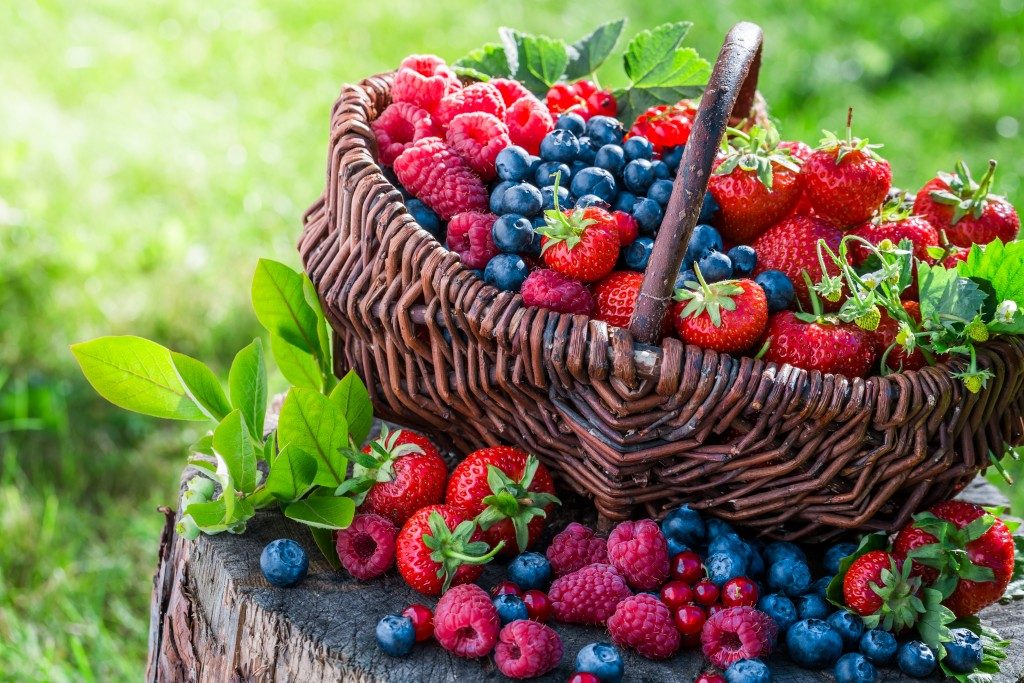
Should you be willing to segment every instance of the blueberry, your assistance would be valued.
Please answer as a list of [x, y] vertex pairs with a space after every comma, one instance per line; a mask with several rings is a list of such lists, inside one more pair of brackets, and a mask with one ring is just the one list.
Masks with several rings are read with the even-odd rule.
[[823, 597], [826, 597], [827, 589], [833, 578], [831, 575], [826, 575], [815, 580], [812, 584], [808, 592], [817, 594]]
[[532, 227], [535, 229], [530, 244], [523, 253], [530, 256], [540, 256], [542, 247], [542, 235], [536, 231], [537, 228], [546, 226], [546, 220], [542, 217], [537, 217], [532, 220]]
[[611, 644], [602, 642], [588, 644], [579, 650], [575, 662], [575, 671], [580, 672], [590, 673], [597, 677], [602, 683], [621, 683], [624, 672], [624, 661], [618, 648]]
[[570, 180], [578, 174], [582, 170], [589, 167], [589, 165], [581, 160], [577, 159], [572, 162], [570, 166]]
[[[555, 208], [555, 188], [552, 184], [541, 189], [542, 200], [542, 209], [546, 211]], [[568, 189], [563, 186], [559, 186], [557, 193], [559, 209], [565, 209], [566, 207], [569, 195]]]
[[725, 670], [724, 675], [726, 683], [771, 683], [772, 679], [771, 673], [767, 665], [761, 661], [756, 659], [741, 659], [733, 663]]
[[560, 115], [555, 123], [555, 128], [568, 131], [578, 138], [583, 135], [586, 129], [586, 121], [579, 114], [572, 112], [568, 112]]
[[792, 282], [784, 273], [778, 270], [766, 270], [756, 276], [754, 281], [761, 286], [765, 293], [769, 312], [776, 312], [784, 310], [789, 307], [795, 296], [795, 292]]
[[689, 268], [708, 251], [721, 251], [723, 247], [722, 237], [714, 227], [706, 224], [697, 224], [691, 234], [684, 257], [682, 267]]
[[492, 228], [492, 238], [495, 245], [500, 251], [511, 254], [522, 253], [530, 244], [533, 238], [533, 227], [529, 219], [514, 213], [508, 213], [497, 218]]
[[718, 211], [719, 206], [710, 192], [706, 192], [702, 202], [702, 206], [698, 220], [702, 223], [707, 223], [711, 221], [714, 215]]
[[501, 624], [504, 625], [517, 620], [528, 619], [528, 614], [526, 606], [520, 597], [514, 594], [502, 594], [494, 598], [492, 602], [498, 614]]
[[659, 179], [654, 181], [648, 190], [647, 197], [656, 201], [662, 206], [666, 206], [672, 193], [673, 185], [672, 181], [667, 179]]
[[468, 271], [478, 278], [482, 280], [484, 279], [484, 271], [481, 269], [471, 269]]
[[508, 566], [509, 579], [523, 590], [538, 589], [542, 590], [546, 588], [551, 579], [552, 573], [551, 565], [544, 555], [534, 552], [524, 552], [516, 557]]
[[[824, 556], [823, 563], [824, 570], [830, 574], [834, 574], [838, 573], [840, 562], [846, 557], [854, 553], [857, 548], [857, 544], [847, 542], [845, 543], [839, 543], [829, 547]], [[766, 271], [766, 273], [771, 272], [780, 272], [778, 271]]]
[[420, 226], [439, 240], [444, 238], [444, 223], [440, 217], [420, 200], [414, 198], [406, 201], [406, 206], [409, 212]]
[[898, 646], [897, 640], [891, 632], [876, 628], [868, 630], [863, 634], [859, 643], [859, 650], [869, 661], [880, 666], [888, 666], [895, 658]]
[[622, 147], [627, 161], [639, 159], [649, 160], [653, 159], [653, 145], [649, 140], [642, 136], [632, 136], [623, 143]]
[[752, 544], [748, 544], [749, 551], [748, 564], [748, 575], [752, 577], [760, 577], [764, 574], [766, 567], [762, 556]]
[[707, 555], [723, 552], [735, 551], [746, 556], [749, 551], [745, 542], [734, 532], [729, 532], [717, 536], [708, 542]]
[[[624, 256], [624, 263], [629, 270], [640, 271], [645, 271], [653, 249], [654, 240], [650, 237], [642, 236], [636, 239], [633, 243], [624, 248], [623, 252]], [[664, 522], [662, 527], [664, 530]]]
[[523, 216], [530, 217], [540, 213], [543, 202], [541, 191], [536, 187], [528, 183], [522, 182], [513, 185], [505, 191], [502, 203], [503, 213], [515, 213]]
[[784, 559], [788, 559], [806, 563], [807, 559], [805, 553], [796, 544], [786, 541], [775, 541], [766, 546], [764, 550], [765, 557], [769, 564], [773, 564]]
[[878, 674], [873, 664], [862, 655], [858, 653], [847, 653], [841, 657], [835, 665], [834, 672], [836, 683], [875, 683]]
[[498, 215], [504, 213], [504, 195], [506, 190], [516, 184], [510, 181], [502, 181], [495, 185], [490, 194], [489, 201], [489, 209], [491, 213]]
[[260, 556], [260, 568], [267, 581], [277, 587], [290, 587], [302, 580], [306, 575], [308, 568], [308, 557], [304, 549], [297, 543], [290, 539], [276, 539], [265, 546]]
[[522, 258], [515, 254], [502, 253], [495, 256], [486, 264], [484, 271], [484, 281], [500, 289], [507, 291], [518, 292], [528, 274], [528, 268]]
[[636, 159], [627, 163], [622, 172], [623, 182], [626, 188], [635, 193], [640, 194], [645, 194], [654, 180], [654, 173], [650, 161], [643, 159]]
[[625, 158], [622, 148], [617, 145], [609, 144], [603, 146], [597, 151], [594, 161], [594, 165], [604, 169], [617, 176], [621, 174], [625, 165]]
[[616, 186], [614, 178], [607, 170], [597, 167], [587, 167], [580, 170], [571, 180], [571, 193], [577, 197], [581, 197], [590, 194], [595, 195], [609, 203], [615, 198]]
[[784, 559], [771, 565], [768, 572], [768, 584], [771, 590], [777, 592], [782, 592], [791, 597], [800, 596], [806, 593], [811, 583], [811, 573], [806, 563], [790, 559]]
[[811, 669], [821, 669], [834, 665], [842, 653], [843, 649], [842, 639], [838, 633], [824, 621], [817, 619], [806, 619], [795, 623], [787, 632], [786, 637], [787, 650], [790, 657], [801, 667]]
[[518, 182], [526, 179], [529, 175], [533, 157], [524, 149], [520, 146], [512, 145], [499, 152], [495, 160], [495, 167], [499, 178], [506, 181]]
[[747, 571], [747, 559], [743, 553], [736, 551], [730, 551], [710, 554], [705, 561], [708, 577], [716, 586], [721, 587], [730, 579], [745, 575]]
[[672, 174], [668, 166], [662, 160], [653, 160], [651, 164], [655, 179], [669, 179]]
[[[729, 523], [716, 518], [710, 518], [705, 522], [706, 536], [709, 541], [721, 535], [729, 533], [735, 533], [733, 529]], [[696, 280], [694, 275], [694, 281]]]
[[954, 672], [963, 673], [973, 672], [981, 663], [983, 655], [982, 641], [977, 634], [966, 628], [955, 628], [950, 631], [951, 640], [944, 643], [946, 651], [945, 665]]
[[594, 165], [597, 150], [593, 145], [590, 139], [584, 136], [579, 139], [580, 149], [578, 159], [580, 161], [587, 165]]
[[936, 657], [930, 648], [922, 642], [916, 640], [903, 643], [897, 651], [897, 663], [900, 670], [907, 675], [918, 678], [924, 678], [932, 674], [937, 666]]
[[745, 277], [751, 274], [756, 266], [757, 259], [755, 250], [751, 247], [746, 245], [740, 245], [730, 248], [726, 254], [732, 262], [734, 275], [738, 277]]
[[668, 513], [661, 523], [661, 529], [665, 538], [675, 538], [681, 543], [691, 547], [702, 543], [705, 537], [705, 522], [699, 512], [692, 509], [687, 505], [683, 505]]
[[[677, 276], [674, 286], [674, 289], [693, 289], [694, 287], [699, 285], [695, 272], [691, 269], [687, 268], [680, 271]], [[691, 285], [687, 285], [687, 283], [691, 283]]]
[[621, 145], [623, 140], [624, 132], [623, 124], [614, 117], [604, 116], [593, 116], [587, 121], [586, 132], [594, 144], [598, 146], [609, 144]]
[[770, 594], [761, 597], [757, 603], [757, 608], [772, 617], [777, 624], [779, 632], [784, 633], [794, 623], [798, 620], [798, 614], [795, 605], [791, 599], [781, 594]]
[[864, 623], [860, 616], [845, 610], [839, 610], [828, 617], [826, 620], [840, 635], [847, 650], [853, 650], [857, 648], [865, 629]]
[[801, 619], [817, 619], [824, 620], [831, 613], [832, 609], [824, 597], [816, 593], [809, 593], [795, 598], [794, 603], [797, 608], [798, 614]]
[[679, 166], [683, 152], [684, 146], [681, 145], [665, 149], [662, 154], [662, 160], [671, 171], [675, 172]]
[[584, 208], [592, 206], [596, 206], [600, 208], [607, 209], [609, 208], [609, 203], [596, 195], [592, 194], [588, 194], [580, 197], [576, 200], [575, 205], [576, 208]]
[[612, 202], [612, 209], [618, 211], [622, 211], [626, 213], [630, 213], [637, 199], [635, 195], [627, 191], [620, 191], [616, 196]]
[[705, 254], [698, 260], [697, 265], [706, 282], [716, 282], [729, 279], [733, 277], [733, 268], [732, 263], [727, 255], [717, 251], [713, 251]]
[[377, 624], [375, 633], [378, 648], [386, 654], [395, 657], [403, 657], [409, 654], [415, 642], [415, 630], [411, 619], [395, 614], [390, 614], [383, 617]]
[[529, 172], [527, 176], [527, 179], [535, 176], [537, 170], [540, 165], [543, 161], [539, 156], [535, 155], [530, 155], [530, 165]]
[[668, 549], [669, 556], [672, 557], [686, 551], [690, 550], [691, 547], [673, 537], [666, 537], [666, 541]]
[[569, 130], [556, 128], [545, 135], [540, 144], [540, 155], [542, 159], [567, 163], [576, 159], [579, 153], [579, 142], [577, 136]]
[[664, 216], [664, 212], [660, 204], [652, 199], [641, 197], [636, 200], [631, 213], [638, 223], [640, 232], [646, 234], [654, 234], [660, 226]]
[[534, 177], [535, 183], [538, 187], [542, 187], [554, 184], [557, 175], [560, 186], [568, 186], [570, 175], [570, 167], [566, 164], [554, 161], [543, 161], [537, 166]]

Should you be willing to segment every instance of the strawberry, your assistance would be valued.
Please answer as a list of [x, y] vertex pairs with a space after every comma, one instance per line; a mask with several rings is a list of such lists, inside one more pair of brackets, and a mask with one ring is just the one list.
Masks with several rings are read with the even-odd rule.
[[709, 182], [709, 189], [720, 209], [716, 218], [716, 226], [726, 241], [738, 244], [748, 244], [772, 225], [790, 213], [800, 198], [803, 191], [799, 162], [785, 150], [779, 149], [779, 136], [773, 125], [765, 128], [754, 126], [749, 133], [731, 129], [725, 154], [721, 155]]
[[882, 550], [873, 550], [860, 555], [849, 567], [842, 581], [843, 598], [847, 607], [861, 616], [869, 628], [880, 627], [885, 630], [899, 632], [916, 624], [925, 609], [918, 596], [921, 586], [921, 579], [912, 575], [910, 562], [899, 563], [892, 555]]
[[479, 577], [485, 564], [495, 556], [503, 545], [490, 549], [475, 524], [466, 514], [447, 505], [432, 505], [420, 509], [407, 520], [398, 534], [396, 545], [396, 561], [399, 573], [410, 587], [426, 595], [437, 595], [447, 591], [450, 586], [472, 582]]
[[488, 543], [495, 547], [504, 544], [507, 554], [525, 551], [527, 547], [536, 541], [543, 529], [546, 515], [558, 501], [554, 494], [554, 485], [549, 473], [536, 457], [516, 448], [498, 446], [481, 449], [469, 454], [454, 470], [447, 487], [446, 504], [461, 512], [467, 517], [475, 517]]
[[998, 238], [1004, 242], [1015, 239], [1020, 229], [1020, 219], [1014, 208], [1004, 197], [990, 193], [996, 165], [994, 160], [989, 162], [989, 168], [980, 182], [975, 182], [964, 162], [957, 162], [955, 174], [942, 173], [927, 183], [918, 194], [914, 203], [914, 211], [926, 217], [938, 231], [944, 231], [949, 241], [956, 246], [968, 248], [973, 244], [986, 244]]
[[891, 169], [889, 164], [874, 151], [881, 145], [869, 145], [867, 139], [852, 138], [851, 120], [852, 109], [848, 115], [846, 139], [840, 139], [833, 133], [826, 131], [826, 136], [804, 165], [801, 174], [804, 180], [805, 189], [816, 214], [825, 218], [842, 227], [858, 224], [869, 219], [884, 200], [891, 186]]
[[395, 524], [401, 526], [417, 509], [440, 502], [443, 498], [447, 472], [446, 464], [434, 445], [422, 435], [408, 430], [389, 431], [383, 426], [380, 437], [363, 448], [361, 453], [349, 454], [354, 462], [353, 476], [344, 484], [361, 504], [360, 512], [372, 512], [388, 518]]
[[799, 368], [854, 377], [863, 377], [875, 363], [877, 354], [875, 343], [866, 331], [851, 323], [844, 323], [833, 317], [787, 311], [782, 311], [771, 317], [768, 326], [769, 347], [763, 359], [779, 364], [786, 363]]
[[[878, 215], [853, 229], [849, 232], [876, 246], [886, 239], [897, 245], [904, 239], [909, 240], [912, 245], [914, 257], [921, 261], [931, 264], [934, 260], [929, 254], [929, 247], [937, 247], [941, 244], [938, 232], [923, 216], [912, 214], [912, 210], [903, 203], [902, 196], [898, 196], [886, 202]], [[854, 265], [859, 265], [867, 259], [870, 251], [855, 241], [851, 245]]]
[[959, 618], [972, 615], [998, 600], [1004, 593], [1014, 569], [1014, 541], [1004, 522], [979, 506], [960, 501], [946, 501], [933, 506], [926, 512], [915, 515], [914, 520], [900, 531], [893, 544], [893, 554], [901, 560], [912, 559], [914, 572], [927, 584], [943, 593], [945, 603]]
[[[877, 328], [869, 334], [878, 352], [881, 356], [880, 361], [887, 368], [898, 371], [918, 370], [928, 363], [920, 348], [907, 349], [904, 345], [898, 344], [897, 340], [900, 335], [900, 323], [889, 315], [887, 311], [883, 310]], [[915, 301], [906, 300], [901, 302], [910, 317], [919, 324], [921, 320], [919, 304]], [[904, 334], [910, 331], [906, 330]]]
[[642, 136], [649, 140], [654, 147], [655, 152], [661, 153], [665, 148], [683, 145], [688, 141], [697, 109], [691, 100], [683, 100], [673, 105], [662, 104], [650, 107], [638, 116], [629, 132], [629, 136]]
[[[817, 242], [822, 239], [833, 252], [838, 252], [843, 235], [842, 231], [823, 219], [811, 216], [791, 216], [772, 226], [752, 243], [757, 256], [756, 275], [767, 270], [780, 270], [791, 280], [799, 300], [806, 310], [811, 302], [809, 291], [802, 275], [804, 270], [814, 283], [822, 278], [821, 261], [818, 257]], [[827, 273], [834, 276], [839, 274], [839, 269], [830, 259], [826, 259]], [[828, 310], [839, 310], [838, 299], [824, 304]]]
[[558, 207], [556, 180], [555, 208], [545, 212], [546, 226], [536, 229], [542, 236], [542, 258], [548, 267], [571, 278], [585, 282], [598, 281], [612, 271], [619, 256], [619, 228], [614, 217], [607, 210], [594, 206], [562, 212]]
[[594, 287], [595, 307], [593, 317], [615, 327], [628, 328], [643, 281], [643, 274], [631, 271], [616, 271], [606, 277]]
[[676, 290], [675, 297], [677, 303], [673, 306], [672, 319], [680, 338], [687, 343], [726, 353], [739, 353], [749, 349], [762, 338], [768, 319], [767, 300], [763, 290], [754, 280], [742, 279], [721, 281], [709, 285], [704, 280], [699, 268], [695, 266], [698, 282], [686, 282], [686, 288]]
[[780, 141], [778, 148], [789, 152], [791, 156], [803, 163], [809, 159], [813, 152], [812, 147], [801, 141]]

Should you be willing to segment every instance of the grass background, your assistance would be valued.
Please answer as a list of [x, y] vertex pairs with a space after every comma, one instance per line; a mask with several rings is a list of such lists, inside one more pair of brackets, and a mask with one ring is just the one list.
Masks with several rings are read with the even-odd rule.
[[[258, 333], [247, 302], [250, 271], [260, 254], [295, 263], [300, 214], [322, 189], [329, 108], [342, 82], [391, 68], [410, 52], [437, 52], [450, 59], [494, 37], [498, 26], [507, 25], [573, 39], [606, 18], [630, 16], [629, 34], [668, 20], [691, 19], [696, 25], [687, 41], [712, 60], [727, 28], [738, 19], [758, 20], [767, 31], [761, 86], [787, 136], [815, 142], [822, 127], [840, 128], [847, 105], [854, 105], [856, 131], [886, 145], [897, 185], [913, 188], [962, 157], [979, 171], [990, 156], [1001, 161], [996, 187], [1019, 205], [1024, 199], [1024, 137], [1020, 131], [1024, 100], [1021, 72], [1024, 0], [904, 4], [874, 0], [854, 3], [753, 1], [669, 4], [637, 0], [596, 3], [473, 3], [233, 0], [166, 0], [132, 3], [109, 0], [28, 0], [0, 5], [0, 253], [0, 679], [28, 681], [137, 680], [144, 664], [149, 592], [160, 519], [156, 505], [171, 502], [192, 429], [127, 415], [97, 399], [77, 374], [67, 344], [102, 334], [133, 333], [147, 336], [224, 369], [235, 351]], [[603, 83], [615, 85], [622, 73], [617, 59], [601, 71]]]

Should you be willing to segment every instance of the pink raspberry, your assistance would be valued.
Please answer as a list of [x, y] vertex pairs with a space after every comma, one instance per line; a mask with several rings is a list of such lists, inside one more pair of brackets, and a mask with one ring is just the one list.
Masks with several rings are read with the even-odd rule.
[[404, 59], [396, 75], [391, 95], [394, 102], [410, 102], [430, 112], [434, 112], [442, 99], [450, 93], [460, 88], [461, 84], [457, 76], [445, 63], [441, 58], [431, 55], [411, 55]]
[[435, 137], [427, 137], [417, 141], [398, 156], [394, 163], [395, 174], [406, 190], [421, 200], [445, 220], [450, 220], [455, 214], [466, 211], [485, 211], [488, 205], [488, 196], [486, 188], [461, 157], [442, 140]]
[[558, 578], [552, 583], [548, 593], [554, 615], [557, 620], [566, 623], [574, 623], [598, 625], [602, 624], [613, 614], [618, 603], [631, 595], [631, 591], [625, 581], [612, 566], [605, 564], [593, 564]]
[[437, 135], [431, 115], [425, 110], [411, 103], [400, 102], [389, 105], [378, 118], [371, 123], [377, 141], [380, 163], [390, 166], [401, 153], [413, 143], [423, 138]]
[[490, 85], [494, 86], [501, 94], [503, 101], [507, 107], [524, 97], [532, 96], [529, 90], [521, 83], [515, 79], [495, 78], [488, 81]]
[[560, 636], [551, 628], [538, 622], [526, 620], [516, 620], [503, 627], [500, 633], [494, 656], [498, 670], [505, 676], [516, 679], [522, 679], [540, 676], [554, 669], [560, 661], [563, 654], [563, 646]]
[[499, 90], [489, 83], [473, 83], [462, 89], [451, 92], [442, 99], [437, 108], [437, 114], [438, 122], [443, 126], [447, 126], [458, 114], [473, 112], [482, 112], [491, 114], [500, 119], [504, 119], [506, 111], [505, 103]]
[[522, 147], [532, 154], [538, 155], [541, 139], [555, 127], [552, 118], [546, 106], [536, 98], [532, 96], [524, 96], [513, 103], [506, 112], [505, 121], [509, 129], [510, 137], [513, 143]]
[[454, 216], [448, 224], [447, 235], [447, 243], [448, 249], [457, 253], [466, 267], [474, 269], [483, 269], [489, 260], [499, 252], [494, 244], [492, 236], [492, 227], [497, 217], [492, 214], [474, 211], [461, 213]]
[[448, 143], [484, 181], [490, 181], [496, 176], [495, 160], [500, 151], [511, 145], [507, 127], [503, 121], [491, 114], [483, 112], [471, 112], [455, 115], [448, 127], [446, 137]]
[[[578, 570], [590, 564], [608, 562], [606, 539], [595, 535], [594, 530], [573, 521], [565, 529], [555, 536], [547, 550], [546, 555], [556, 576], [561, 576]], [[527, 285], [538, 273], [549, 273], [565, 281], [565, 276], [550, 270], [537, 270], [530, 274], [523, 286], [522, 293], [525, 302]], [[579, 283], [575, 283], [588, 294], [588, 302], [592, 303], [586, 288]], [[562, 312], [589, 313], [589, 303], [585, 312], [580, 310]], [[550, 308], [554, 307], [544, 304], [531, 304]]]
[[701, 633], [702, 650], [706, 658], [714, 665], [723, 670], [740, 659], [751, 659], [767, 657], [774, 647], [778, 630], [775, 621], [767, 614], [751, 607], [742, 606], [723, 609], [714, 613], [706, 622]]
[[338, 531], [336, 539], [336, 549], [342, 565], [354, 578], [361, 580], [373, 579], [381, 575], [391, 567], [395, 559], [397, 530], [394, 524], [388, 519], [373, 513], [356, 514], [348, 528]]
[[468, 658], [476, 658], [488, 655], [498, 641], [500, 622], [497, 612], [488, 595], [483, 589], [474, 584], [463, 584], [450, 589], [439, 599], [434, 612], [434, 637], [445, 649], [458, 656]]
[[634, 648], [639, 654], [650, 659], [663, 659], [672, 656], [679, 648], [681, 639], [680, 634], [675, 626], [671, 612], [668, 607], [655, 597], [645, 593], [626, 598], [618, 604], [613, 615], [607, 620], [607, 626], [612, 638], [617, 644]]
[[626, 579], [632, 588], [642, 591], [655, 590], [667, 580], [669, 573], [669, 561], [667, 543], [657, 523], [649, 519], [621, 522], [609, 535], [607, 547], [610, 562]]

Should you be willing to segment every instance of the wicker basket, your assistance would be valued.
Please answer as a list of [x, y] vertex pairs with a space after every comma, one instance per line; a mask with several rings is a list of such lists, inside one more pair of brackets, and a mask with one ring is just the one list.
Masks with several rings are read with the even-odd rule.
[[654, 516], [685, 502], [721, 518], [777, 538], [814, 540], [852, 529], [889, 529], [904, 523], [915, 509], [955, 494], [1009, 444], [1022, 440], [1024, 344], [1016, 338], [986, 345], [977, 362], [995, 373], [986, 390], [972, 395], [941, 366], [891, 376], [852, 379], [720, 354], [667, 339], [658, 346], [651, 345], [697, 216], [718, 145], [731, 111], [748, 112], [754, 100], [762, 33], [756, 25], [741, 22], [726, 37], [699, 111], [655, 248], [630, 330], [611, 328], [602, 322], [524, 306], [521, 297], [487, 286], [412, 219], [396, 189], [381, 175], [369, 122], [389, 104], [390, 73], [344, 87], [332, 111], [327, 180], [324, 195], [307, 212], [299, 248], [306, 269], [316, 285], [336, 335], [338, 373], [354, 368], [366, 379], [381, 417], [421, 429], [463, 453], [482, 446], [508, 442], [539, 455], [567, 487], [592, 498], [600, 514], [611, 521], [638, 514]]

